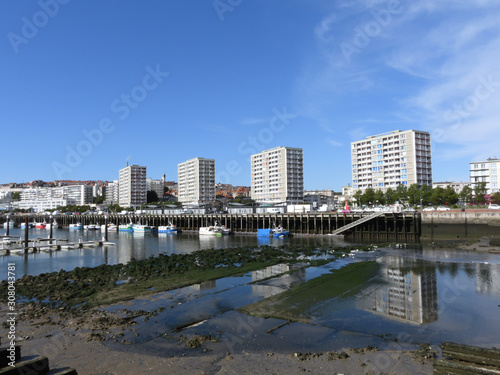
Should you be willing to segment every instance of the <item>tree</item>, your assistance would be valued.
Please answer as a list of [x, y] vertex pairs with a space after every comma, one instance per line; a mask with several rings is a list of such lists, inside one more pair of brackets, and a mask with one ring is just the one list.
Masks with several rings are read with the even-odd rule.
[[374, 200], [375, 192], [373, 188], [370, 187], [365, 190], [361, 197], [361, 202], [364, 204], [373, 204], [374, 202]]
[[486, 200], [485, 195], [487, 195], [487, 193], [486, 182], [477, 182], [474, 188], [475, 194], [475, 203], [480, 204], [485, 204]]
[[472, 188], [468, 186], [464, 186], [459, 194], [459, 197], [462, 202], [466, 205], [471, 202], [472, 202], [473, 193], [473, 189]]
[[363, 194], [361, 191], [362, 190], [357, 190], [356, 193], [353, 194], [352, 198], [356, 201], [358, 206], [360, 206], [362, 205], [361, 198]]
[[421, 187], [417, 184], [413, 184], [409, 186], [407, 193], [408, 199], [408, 203], [411, 205], [415, 205], [420, 204], [421, 191]]
[[491, 203], [497, 204], [500, 204], [500, 194], [499, 192], [495, 192], [497, 193], [493, 193], [490, 197], [491, 201]]
[[433, 191], [432, 187], [427, 185], [423, 185], [420, 190], [421, 192], [422, 206], [426, 206], [430, 204], [431, 203], [432, 191]]
[[432, 190], [431, 199], [431, 203], [434, 205], [442, 205], [446, 202], [445, 197], [445, 190], [441, 187], [437, 187]]
[[159, 200], [158, 195], [156, 192], [157, 191], [150, 190], [148, 191], [147, 192], [147, 203], [156, 202]]
[[395, 190], [389, 187], [386, 191], [385, 194], [385, 203], [388, 205], [393, 205], [398, 199], [397, 194]]
[[396, 192], [397, 200], [401, 203], [403, 203], [407, 201], [408, 199], [408, 194], [406, 185], [400, 184], [398, 186], [397, 184]]
[[375, 191], [374, 196], [374, 203], [377, 203], [381, 205], [384, 205], [386, 200], [384, 193], [383, 194], [382, 190], [379, 189]]
[[94, 196], [93, 203], [98, 204], [102, 204], [104, 202], [105, 198], [104, 196], [99, 195], [95, 197]]
[[443, 196], [444, 198], [444, 203], [447, 205], [453, 205], [457, 203], [459, 199], [458, 195], [453, 188], [454, 187], [448, 186], [444, 190]]

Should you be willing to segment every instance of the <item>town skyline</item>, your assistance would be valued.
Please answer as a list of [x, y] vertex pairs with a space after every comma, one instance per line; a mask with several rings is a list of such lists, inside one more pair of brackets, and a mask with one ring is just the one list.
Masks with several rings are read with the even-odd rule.
[[304, 150], [304, 189], [336, 189], [351, 182], [350, 143], [366, 136], [401, 129], [417, 129], [431, 133], [434, 180], [467, 181], [469, 162], [497, 156], [500, 80], [495, 52], [500, 44], [500, 4], [482, 1], [433, 3], [425, 0], [412, 2], [359, 0], [340, 4], [314, 0], [306, 3], [283, 1], [229, 2], [225, 1], [192, 3], [131, 1], [125, 7], [119, 2], [43, 0], [33, 3], [11, 2], [2, 5], [0, 28], [3, 71], [0, 116], [4, 139], [2, 151], [9, 161], [3, 165], [1, 179], [4, 183], [31, 180], [111, 180], [126, 163], [148, 166], [148, 176], [176, 176], [177, 164], [196, 155], [218, 161], [216, 181], [236, 185], [249, 185], [250, 155], [279, 146], [299, 147]]

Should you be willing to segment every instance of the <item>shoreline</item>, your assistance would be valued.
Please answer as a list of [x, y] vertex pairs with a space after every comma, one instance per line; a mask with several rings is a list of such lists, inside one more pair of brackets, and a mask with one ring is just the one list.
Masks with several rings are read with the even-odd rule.
[[[348, 347], [333, 351], [319, 352], [308, 352], [298, 345], [294, 350], [277, 352], [266, 348], [259, 350], [251, 350], [234, 347], [228, 347], [226, 343], [194, 336], [185, 341], [161, 338], [155, 339], [153, 344], [156, 348], [145, 353], [144, 343], [134, 344], [119, 341], [120, 335], [127, 330], [140, 332], [142, 323], [133, 324], [121, 321], [119, 315], [94, 311], [89, 311], [78, 317], [63, 317], [55, 310], [47, 309], [44, 313], [25, 313], [26, 306], [19, 308], [21, 315], [17, 329], [20, 344], [24, 356], [43, 355], [48, 357], [52, 368], [57, 369], [68, 367], [76, 368], [78, 375], [152, 373], [190, 374], [195, 373], [227, 374], [284, 373], [291, 374], [316, 373], [371, 374], [432, 374], [433, 351], [410, 350], [404, 349], [380, 351], [374, 347], [356, 348]], [[5, 305], [0, 305], [0, 314], [5, 314]], [[4, 338], [5, 330], [2, 326], [1, 334]]]

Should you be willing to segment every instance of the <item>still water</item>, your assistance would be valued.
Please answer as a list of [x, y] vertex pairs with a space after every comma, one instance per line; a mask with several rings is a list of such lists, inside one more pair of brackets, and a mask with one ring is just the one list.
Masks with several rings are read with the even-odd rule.
[[[320, 267], [312, 267], [283, 274], [292, 270], [289, 265], [280, 265], [239, 276], [210, 281], [109, 307], [110, 311], [119, 309], [158, 311], [154, 319], [141, 323], [139, 336], [134, 331], [126, 332], [124, 336], [130, 342], [141, 343], [141, 350], [156, 351], [169, 343], [163, 338], [181, 330], [185, 333], [212, 334], [221, 332], [223, 344], [232, 349], [296, 350], [298, 345], [310, 351], [336, 350], [343, 347], [373, 345], [398, 348], [408, 343], [430, 343], [436, 345], [444, 341], [449, 341], [486, 347], [500, 347], [500, 255], [483, 252], [426, 248], [404, 249], [383, 248], [370, 252], [352, 252], [350, 256]], [[120, 232], [110, 233], [109, 240], [117, 245], [24, 255], [5, 255], [0, 257], [0, 278], [5, 279], [8, 262], [16, 262], [16, 276], [95, 266], [105, 263], [112, 264], [128, 262], [131, 258], [143, 259], [160, 254], [187, 253], [201, 249], [264, 245], [299, 244], [322, 247], [330, 247], [345, 243], [329, 237], [315, 237], [280, 239], [262, 239], [252, 236], [201, 237], [194, 233], [180, 233], [176, 235], [140, 235]], [[380, 266], [379, 273], [354, 295], [336, 298], [318, 303], [308, 313], [311, 324], [294, 323], [286, 325], [270, 334], [266, 332], [283, 322], [277, 319], [255, 319], [239, 313], [236, 309], [281, 292], [350, 263], [370, 259], [376, 260]], [[74, 242], [100, 238], [101, 233], [77, 231], [57, 230], [54, 236]], [[46, 237], [42, 231], [31, 230], [30, 238]], [[21, 234], [19, 229], [12, 229], [11, 235]]]

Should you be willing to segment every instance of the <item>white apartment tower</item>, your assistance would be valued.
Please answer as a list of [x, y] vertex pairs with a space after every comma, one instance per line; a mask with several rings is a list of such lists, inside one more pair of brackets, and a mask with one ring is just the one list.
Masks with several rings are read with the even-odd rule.
[[137, 207], [147, 202], [146, 172], [146, 166], [131, 165], [124, 168], [119, 171], [118, 190], [119, 188], [118, 204], [123, 207]]
[[178, 201], [184, 203], [201, 204], [215, 201], [215, 160], [197, 157], [178, 164]]
[[488, 194], [499, 192], [498, 178], [500, 174], [500, 159], [490, 158], [485, 161], [473, 162], [470, 163], [470, 181], [473, 188], [480, 182], [486, 182], [486, 188]]
[[303, 150], [300, 148], [282, 147], [276, 147], [251, 156], [251, 198], [258, 202], [275, 204], [280, 203], [296, 204], [303, 202], [304, 183], [303, 178]]
[[432, 186], [431, 138], [428, 132], [414, 130], [395, 131], [367, 137], [366, 139], [351, 143], [352, 185], [354, 192], [358, 190], [363, 191], [368, 188], [385, 191], [389, 187], [394, 189], [401, 184], [407, 187], [413, 184]]

